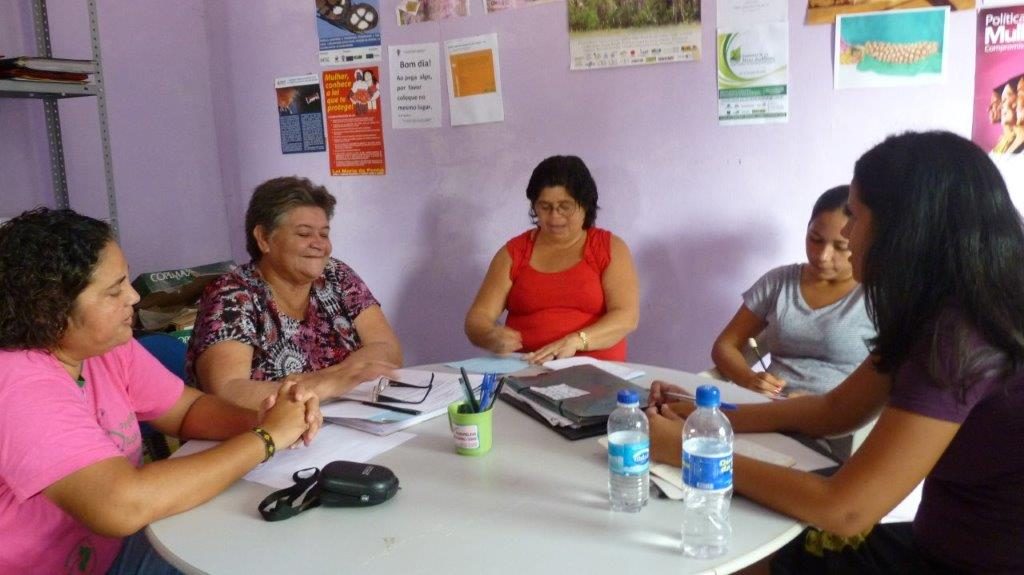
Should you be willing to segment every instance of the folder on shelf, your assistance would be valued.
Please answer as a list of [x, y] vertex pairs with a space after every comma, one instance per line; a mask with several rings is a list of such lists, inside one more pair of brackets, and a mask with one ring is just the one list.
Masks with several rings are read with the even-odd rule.
[[0, 69], [18, 69], [48, 72], [82, 74], [90, 74], [98, 72], [98, 64], [92, 60], [86, 60], [55, 58], [33, 57], [22, 56], [18, 57], [0, 59]]
[[502, 395], [502, 399], [561, 434], [571, 439], [590, 437], [604, 433], [608, 417], [617, 405], [617, 394], [620, 389], [634, 389], [639, 396], [641, 405], [646, 405], [648, 391], [593, 365], [579, 365], [573, 367], [532, 376], [508, 376]]
[[14, 68], [8, 69], [0, 69], [0, 79], [5, 79], [25, 81], [77, 83], [83, 84], [87, 82], [89, 77], [87, 74], [79, 73], [57, 72], [41, 71], [28, 69]]

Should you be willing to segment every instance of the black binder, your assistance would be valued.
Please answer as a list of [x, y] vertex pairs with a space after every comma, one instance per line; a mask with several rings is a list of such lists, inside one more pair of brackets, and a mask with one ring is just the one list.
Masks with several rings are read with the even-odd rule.
[[[578, 439], [605, 434], [608, 417], [617, 405], [617, 394], [620, 389], [632, 389], [637, 392], [642, 406], [647, 404], [647, 390], [592, 365], [580, 365], [532, 376], [508, 376], [502, 397], [505, 401], [569, 439]], [[558, 385], [565, 385], [588, 392], [584, 395], [557, 401], [531, 389]], [[572, 426], [553, 426], [531, 406], [524, 402], [524, 397], [574, 422]]]

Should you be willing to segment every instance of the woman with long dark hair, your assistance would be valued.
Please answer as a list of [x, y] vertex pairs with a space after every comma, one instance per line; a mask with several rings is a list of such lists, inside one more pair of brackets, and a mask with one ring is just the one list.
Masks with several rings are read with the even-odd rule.
[[[879, 420], [861, 448], [830, 478], [735, 456], [734, 488], [748, 498], [815, 526], [775, 556], [771, 569], [777, 573], [967, 572], [988, 573], [1023, 573], [1024, 565], [1024, 293], [1024, 230], [1001, 175], [984, 151], [966, 139], [944, 131], [894, 135], [864, 154], [856, 163], [849, 201], [850, 220], [844, 232], [850, 241], [854, 274], [865, 288], [869, 313], [879, 329], [869, 357], [847, 380], [829, 394], [766, 404], [746, 405], [729, 415], [737, 432], [795, 431], [818, 437], [848, 431], [880, 413]], [[653, 457], [679, 463], [681, 417], [693, 409], [689, 405], [673, 404], [651, 412]], [[874, 525], [924, 479], [923, 498], [913, 523]], [[656, 383], [651, 396], [657, 401], [671, 384]]]

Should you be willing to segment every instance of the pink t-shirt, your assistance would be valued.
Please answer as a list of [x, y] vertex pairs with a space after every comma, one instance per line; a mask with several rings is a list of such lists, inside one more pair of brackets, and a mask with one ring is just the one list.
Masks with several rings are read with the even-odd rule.
[[127, 457], [136, 467], [142, 464], [141, 436], [138, 421], [154, 419], [167, 411], [181, 396], [183, 383], [133, 340], [102, 355], [84, 360], [82, 382], [75, 382], [52, 355], [38, 351], [0, 351], [0, 573], [106, 573], [119, 552], [122, 540], [96, 535], [45, 497], [42, 491], [55, 482], [87, 466], [112, 457]]

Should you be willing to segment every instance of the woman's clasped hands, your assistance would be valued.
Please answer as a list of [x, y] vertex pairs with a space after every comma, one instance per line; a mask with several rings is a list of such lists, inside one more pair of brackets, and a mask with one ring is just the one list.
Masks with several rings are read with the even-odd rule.
[[308, 446], [313, 440], [323, 424], [323, 416], [320, 410], [318, 396], [308, 388], [292, 380], [286, 380], [280, 387], [276, 394], [269, 395], [261, 404], [258, 411], [257, 424], [265, 429], [274, 439], [275, 444], [283, 446], [298, 447], [300, 443]]

